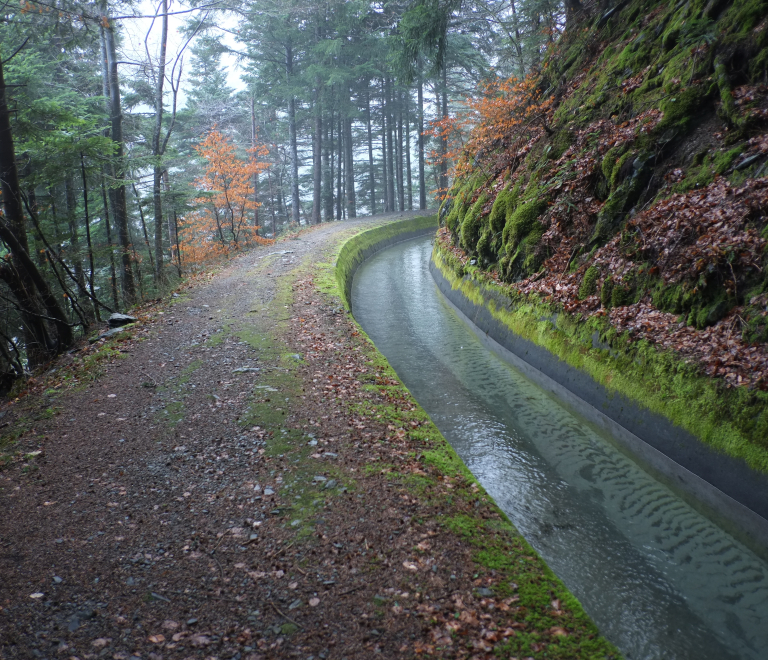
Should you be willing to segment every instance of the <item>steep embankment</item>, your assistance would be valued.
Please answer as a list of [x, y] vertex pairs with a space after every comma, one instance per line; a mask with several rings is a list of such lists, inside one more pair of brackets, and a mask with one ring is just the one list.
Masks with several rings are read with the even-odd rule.
[[721, 451], [745, 459], [753, 467], [768, 473], [768, 280], [766, 276], [768, 115], [768, 2], [696, 0], [673, 3], [633, 0], [587, 18], [567, 32], [536, 75], [521, 83], [499, 85], [493, 98], [477, 105], [481, 119], [460, 159], [455, 182], [442, 208], [437, 260], [451, 277], [471, 277], [503, 290], [511, 301], [506, 324], [591, 375], [595, 380], [661, 414]]

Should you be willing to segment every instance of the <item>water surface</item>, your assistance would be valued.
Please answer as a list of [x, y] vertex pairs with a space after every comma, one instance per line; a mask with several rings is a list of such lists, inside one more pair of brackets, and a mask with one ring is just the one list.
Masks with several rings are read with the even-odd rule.
[[563, 406], [486, 347], [440, 294], [428, 270], [432, 239], [420, 238], [393, 246], [364, 263], [356, 274], [351, 295], [354, 315], [449, 442], [518, 529], [581, 602], [602, 632], [630, 659], [724, 660], [729, 658], [768, 659], [768, 564], [623, 455], [601, 432]]

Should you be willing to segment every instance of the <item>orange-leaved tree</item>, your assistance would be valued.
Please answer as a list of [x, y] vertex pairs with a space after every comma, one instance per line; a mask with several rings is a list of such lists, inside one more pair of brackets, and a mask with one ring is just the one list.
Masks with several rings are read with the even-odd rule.
[[[521, 81], [514, 77], [503, 80], [495, 79], [480, 85], [478, 97], [464, 99], [464, 110], [454, 115], [430, 122], [430, 127], [425, 133], [437, 139], [446, 139], [448, 146], [445, 157], [451, 167], [451, 178], [458, 179], [470, 174], [479, 166], [490, 178], [510, 166], [515, 159], [527, 153], [532, 143], [551, 130], [548, 125], [552, 114], [552, 98], [542, 99], [536, 74], [531, 74]], [[429, 155], [430, 162], [437, 165], [441, 162], [441, 155], [433, 150]], [[448, 191], [437, 191], [440, 197], [444, 197]]]
[[260, 205], [253, 197], [253, 177], [268, 168], [269, 164], [258, 160], [267, 154], [267, 148], [262, 145], [250, 148], [246, 159], [240, 158], [233, 142], [214, 127], [194, 150], [207, 161], [204, 174], [195, 180], [195, 187], [201, 194], [194, 200], [198, 207], [182, 220], [180, 246], [186, 263], [200, 264], [230, 253], [252, 243], [267, 245], [275, 242], [258, 235], [259, 226], [254, 223], [255, 209]]

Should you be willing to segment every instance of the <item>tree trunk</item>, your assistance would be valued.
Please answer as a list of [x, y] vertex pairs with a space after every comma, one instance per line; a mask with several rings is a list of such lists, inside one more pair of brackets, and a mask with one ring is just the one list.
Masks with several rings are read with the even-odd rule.
[[[35, 258], [38, 267], [44, 271], [47, 265], [45, 254], [45, 250], [43, 238], [40, 232], [36, 231], [35, 230], [34, 235], [35, 247], [34, 245]], [[27, 195], [30, 207], [37, 215], [38, 212], [38, 204], [34, 187], [34, 185], [27, 190]]]
[[104, 174], [102, 169], [101, 178], [101, 185], [103, 209], [103, 216], [105, 223], [106, 236], [109, 253], [110, 265], [111, 283], [113, 302], [115, 310], [119, 311], [120, 307], [117, 286], [117, 280], [114, 256], [114, 244], [112, 239], [110, 223], [109, 210]]
[[[444, 187], [443, 170], [443, 163], [445, 156], [444, 142], [441, 136], [438, 143], [438, 157], [437, 178], [438, 196], [442, 196]], [[436, 116], [441, 119], [441, 102], [439, 78], [435, 81], [435, 96]]]
[[347, 217], [351, 219], [356, 217], [356, 196], [354, 172], [352, 129], [352, 118], [345, 119], [345, 171], [347, 206]]
[[[141, 200], [135, 183], [132, 183], [132, 187], [136, 201], [136, 203], [139, 213], [140, 221], [144, 238], [150, 261], [150, 266], [154, 274], [155, 271], [154, 262], [152, 254], [152, 250], [150, 244]], [[143, 299], [143, 292], [142, 297]]]
[[390, 207], [389, 196], [388, 155], [387, 136], [387, 124], [388, 126], [386, 107], [386, 81], [382, 80], [381, 111], [381, 126], [382, 158], [382, 178], [385, 213], [394, 210]]
[[[440, 170], [440, 196], [446, 194], [448, 186], [448, 181], [447, 174], [448, 170], [447, 157], [447, 138], [442, 136], [440, 142], [440, 151], [441, 155]], [[441, 72], [441, 82], [440, 87], [442, 103], [441, 114], [441, 119], [445, 120], [448, 115], [447, 78], [447, 66], [444, 61]], [[438, 103], [440, 102], [440, 98], [438, 98]]]
[[579, 14], [582, 8], [580, 0], [565, 0], [566, 18], [566, 29], [572, 29], [575, 24], [577, 23]]
[[408, 206], [408, 210], [413, 210], [413, 190], [412, 181], [411, 158], [410, 124], [410, 107], [411, 95], [410, 97], [410, 90], [406, 96], [406, 109], [405, 132], [406, 175], [406, 179]]
[[178, 274], [181, 276], [181, 255], [179, 243], [178, 226], [178, 221], [176, 207], [176, 202], [171, 193], [168, 170], [166, 168], [163, 172], [163, 182], [166, 195], [166, 199], [170, 200], [171, 210], [166, 215], [168, 222], [168, 232], [170, 248], [170, 263], [176, 261]]
[[314, 129], [312, 142], [313, 154], [313, 199], [312, 216], [311, 220], [313, 224], [320, 224], [321, 220], [322, 190], [322, 134], [323, 128], [321, 98], [318, 81], [315, 93], [314, 124]]
[[102, 21], [109, 90], [109, 109], [111, 120], [111, 138], [117, 147], [112, 160], [112, 173], [116, 186], [112, 189], [113, 215], [121, 251], [121, 286], [126, 303], [129, 307], [136, 302], [136, 291], [132, 273], [131, 256], [131, 246], [128, 225], [126, 190], [124, 180], [124, 150], [121, 102], [114, 31], [110, 20], [106, 13], [106, 2], [102, 7]]
[[73, 265], [73, 270], [78, 288], [81, 290], [85, 290], [85, 285], [77, 224], [77, 206], [74, 188], [74, 184], [69, 173], [64, 179], [65, 197], [70, 243], [69, 258]]
[[324, 171], [322, 179], [324, 214], [324, 218], [326, 222], [333, 220], [333, 115], [332, 111], [329, 119], [323, 122], [325, 133], [325, 138], [323, 142], [323, 163]]
[[423, 210], [427, 209], [426, 196], [425, 162], [424, 135], [424, 106], [423, 83], [421, 68], [421, 62], [419, 62], [418, 83], [418, 159], [419, 181], [419, 209]]
[[343, 220], [343, 146], [342, 121], [339, 115], [337, 122], [337, 140], [338, 146], [337, 169], [337, 183], [336, 214], [337, 220]]
[[396, 141], [396, 166], [398, 205], [400, 212], [404, 211], [405, 207], [404, 179], [403, 162], [403, 134], [402, 117], [401, 94], [399, 90], [396, 95], [397, 101], [397, 117], [396, 130], [397, 134]]
[[90, 230], [90, 222], [88, 196], [87, 180], [84, 156], [81, 152], [81, 172], [83, 188], [84, 217], [88, 250], [89, 266], [89, 274], [88, 281], [95, 317], [99, 323], [101, 320], [99, 310], [99, 306], [96, 302], [97, 298], [94, 285], [94, 262], [93, 249]]
[[[75, 339], [63, 308], [28, 253], [28, 245], [23, 208], [10, 121], [10, 115], [6, 99], [3, 68], [0, 60], [0, 185], [4, 214], [0, 219], [0, 240], [4, 241], [10, 252], [10, 260], [0, 262], [0, 276], [8, 285], [21, 308], [27, 342], [27, 354], [30, 366], [34, 367], [70, 347]], [[54, 337], [49, 326], [43, 315], [47, 316], [56, 331]]]
[[153, 274], [156, 288], [161, 288], [164, 283], [163, 260], [162, 180], [163, 168], [160, 161], [162, 156], [161, 139], [163, 116], [163, 91], [164, 85], [168, 30], [168, 0], [161, 0], [162, 21], [160, 50], [157, 70], [155, 92], [155, 124], [152, 139], [152, 149], [154, 158], [153, 169], [153, 189], [154, 231], [154, 249], [155, 253]]
[[396, 211], [395, 194], [395, 179], [393, 133], [392, 90], [390, 81], [387, 77], [386, 82], [387, 97], [386, 101], [387, 129], [387, 148], [388, 188], [387, 192], [388, 198], [388, 203], [390, 211]]
[[[300, 200], [299, 191], [298, 168], [297, 132], [296, 121], [296, 109], [295, 98], [291, 95], [288, 102], [289, 137], [290, 145], [291, 177], [292, 222], [299, 226], [300, 223]], [[293, 77], [293, 55], [291, 42], [285, 45], [286, 63], [286, 73], [289, 80]]]
[[366, 82], [366, 113], [367, 135], [368, 148], [369, 170], [370, 214], [375, 216], [376, 212], [375, 178], [374, 171], [373, 150], [372, 127], [371, 122], [370, 99], [370, 83]]
[[[253, 173], [253, 192], [254, 210], [253, 223], [258, 235], [259, 221], [259, 173]], [[252, 95], [250, 100], [251, 112], [251, 146], [254, 151], [257, 146], [257, 131], [255, 109], [255, 101]], [[254, 159], [255, 157], [255, 150], [254, 152]]]

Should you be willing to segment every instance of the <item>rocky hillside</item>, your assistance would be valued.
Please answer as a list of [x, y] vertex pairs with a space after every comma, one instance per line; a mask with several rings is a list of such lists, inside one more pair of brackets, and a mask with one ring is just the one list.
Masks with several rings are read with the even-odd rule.
[[722, 382], [723, 388], [747, 387], [752, 403], [764, 411], [768, 386], [768, 278], [766, 271], [768, 204], [768, 3], [763, 0], [684, 0], [674, 3], [627, 0], [588, 12], [566, 32], [540, 71], [525, 81], [501, 84], [474, 107], [480, 120], [460, 156], [454, 183], [441, 209], [441, 242], [466, 268], [475, 267], [509, 288], [509, 293], [572, 315], [599, 328], [602, 339], [618, 347], [643, 340]]

